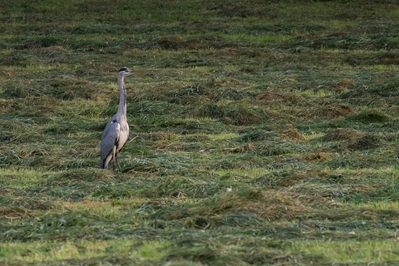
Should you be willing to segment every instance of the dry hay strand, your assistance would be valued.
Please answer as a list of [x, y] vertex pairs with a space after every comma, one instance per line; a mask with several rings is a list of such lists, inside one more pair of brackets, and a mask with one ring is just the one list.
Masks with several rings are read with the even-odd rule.
[[34, 49], [31, 49], [32, 52], [43, 57], [53, 58], [60, 55], [60, 54], [65, 53], [68, 51], [65, 47], [61, 46], [50, 46], [48, 47], [42, 47]]
[[257, 95], [256, 98], [258, 100], [262, 103], [268, 105], [272, 103], [277, 103], [286, 105], [291, 106], [291, 105], [298, 106], [306, 106], [308, 101], [306, 98], [301, 95], [299, 95], [295, 93], [287, 93], [271, 91], [266, 91], [268, 92], [263, 92]]
[[213, 229], [215, 226], [215, 221], [207, 217], [199, 216], [193, 216], [195, 217], [190, 217], [186, 218], [183, 222], [184, 225], [187, 226], [194, 228], [201, 229]]
[[258, 155], [269, 156], [274, 156], [279, 155], [288, 154], [292, 152], [290, 149], [283, 147], [280, 145], [273, 141], [273, 142], [262, 143], [261, 145], [258, 145], [256, 150]]
[[220, 53], [221, 55], [236, 56], [237, 54], [237, 49], [235, 48], [230, 47], [226, 47], [222, 49], [221, 48]]
[[305, 140], [305, 136], [304, 138], [294, 127], [291, 127], [283, 131], [283, 134], [290, 139], [297, 140]]
[[0, 99], [0, 114], [4, 114], [9, 113], [15, 110], [15, 106], [17, 106], [17, 100], [15, 99]]
[[199, 84], [189, 84], [191, 85], [184, 86], [177, 90], [166, 93], [167, 101], [171, 103], [183, 104], [184, 105], [188, 104], [192, 105], [205, 104], [210, 102], [213, 97], [214, 92], [210, 89], [212, 85], [206, 84], [205, 85]]
[[238, 132], [243, 135], [235, 139], [236, 141], [241, 142], [251, 142], [255, 141], [274, 140], [277, 136], [277, 135], [275, 131], [271, 131], [271, 128], [267, 128], [261, 127], [263, 128], [246, 128]]
[[371, 134], [367, 134], [363, 136], [362, 136], [357, 139], [356, 139], [349, 144], [348, 147], [351, 150], [358, 150], [371, 149], [379, 147], [381, 144], [382, 143], [379, 137], [375, 135]]
[[143, 134], [137, 133], [137, 135], [140, 139], [154, 141], [171, 141], [176, 140], [177, 136], [175, 133], [167, 132], [163, 132], [157, 131], [159, 132], [141, 133]]
[[167, 101], [170, 97], [174, 95], [173, 92], [171, 92], [167, 91], [170, 85], [168, 82], [162, 82], [152, 83], [140, 82], [135, 85], [142, 88], [143, 87], [147, 88], [146, 89], [142, 91], [143, 90], [136, 90], [133, 95], [133, 93], [129, 93], [128, 96], [128, 100], [130, 99], [131, 102], [139, 102], [145, 100], [153, 101], [154, 100]]
[[252, 250], [246, 256], [245, 261], [251, 265], [293, 265], [293, 258], [291, 254], [281, 250], [274, 249], [262, 247], [256, 247]]
[[273, 51], [268, 54], [268, 59], [273, 62], [274, 61], [291, 61], [292, 57], [293, 57], [291, 53], [285, 52], [275, 51]]
[[[31, 114], [31, 116], [44, 116], [43, 114], [48, 115], [52, 115], [57, 107], [61, 105], [59, 100], [52, 97], [50, 97], [42, 95], [43, 96], [27, 96], [24, 100], [28, 103], [34, 103], [32, 104], [28, 104], [24, 105], [23, 110], [23, 111]], [[51, 120], [45, 117], [44, 117], [45, 121], [49, 121]]]
[[124, 167], [123, 172], [129, 173], [135, 175], [150, 176], [155, 174], [160, 176], [164, 174], [166, 174], [166, 172], [165, 168], [161, 166], [153, 160], [136, 160], [129, 162], [129, 164]]
[[[226, 78], [226, 79], [224, 83], [224, 84], [229, 85], [231, 84], [236, 85], [240, 85], [243, 83], [239, 80], [234, 78]], [[237, 93], [237, 91], [230, 89], [226, 89], [226, 91], [230, 90], [230, 92]], [[235, 99], [239, 99], [240, 98], [230, 97], [231, 98]]]
[[214, 241], [197, 239], [193, 238], [188, 238], [186, 237], [182, 240], [177, 242], [177, 246], [173, 249], [165, 256], [162, 259], [163, 262], [169, 262], [164, 265], [183, 265], [187, 266], [210, 265], [227, 265], [236, 266], [243, 265], [242, 261], [234, 256], [229, 255], [226, 249], [221, 245]]
[[245, 189], [217, 194], [194, 206], [189, 209], [190, 216], [198, 215], [199, 216], [208, 216], [210, 217], [224, 213], [235, 213], [239, 210], [245, 210], [247, 205], [251, 203], [260, 201], [264, 201], [265, 197], [263, 191], [257, 189], [253, 189]]
[[145, 54], [147, 52], [139, 48], [133, 48], [129, 50], [124, 50], [122, 51], [122, 55], [126, 56], [134, 54], [135, 55]]
[[399, 140], [399, 132], [395, 133], [397, 132], [393, 133], [386, 133], [384, 137], [385, 140], [389, 142], [393, 142], [397, 140]]
[[238, 5], [234, 3], [233, 4], [227, 5], [220, 5], [219, 10], [217, 13], [217, 15], [221, 16], [232, 17], [246, 17], [255, 15], [257, 13], [253, 10], [251, 10], [245, 5]]
[[296, 198], [286, 194], [285, 193], [268, 191], [268, 193], [262, 202], [258, 202], [246, 205], [246, 209], [249, 211], [258, 215], [258, 216], [268, 220], [268, 221], [289, 220], [295, 217], [300, 213], [311, 210], [311, 209]]
[[182, 141], [191, 142], [209, 142], [213, 141], [213, 139], [207, 135], [202, 135], [202, 134], [200, 135], [194, 135], [182, 136], [181, 139]]
[[321, 138], [321, 140], [326, 142], [331, 141], [353, 141], [363, 136], [365, 134], [361, 131], [352, 129], [344, 128], [335, 128], [337, 129], [332, 129], [328, 131], [326, 135]]
[[[225, 107], [218, 105], [214, 103], [208, 103], [210, 104], [201, 105], [196, 108], [193, 113], [194, 116], [201, 117], [218, 118], [222, 118], [224, 115], [225, 111]], [[233, 120], [230, 122], [233, 123]]]
[[[222, 102], [228, 100], [239, 100], [248, 98], [252, 99], [255, 97], [255, 93], [245, 90], [238, 90], [230, 87], [229, 85], [232, 84], [236, 85], [242, 82], [233, 78], [228, 78], [221, 80], [219, 80], [212, 77], [202, 84], [192, 84], [184, 86], [175, 91], [170, 91], [165, 94], [167, 98], [166, 101], [185, 105], [188, 104], [194, 106], [193, 111], [193, 116], [206, 116], [209, 111], [212, 113], [212, 110], [207, 110], [208, 109], [214, 109], [217, 105], [218, 102]], [[218, 114], [218, 118], [220, 118], [222, 114]]]
[[[0, 72], [0, 76], [7, 77], [11, 77], [19, 75], [19, 71], [15, 70], [15, 68], [13, 67], [4, 67]], [[4, 61], [4, 58], [3, 59]]]
[[345, 116], [351, 114], [355, 112], [354, 108], [349, 105], [339, 105], [337, 106], [329, 106], [323, 107], [322, 111], [325, 116], [331, 119], [331, 118], [335, 118]]
[[95, 76], [100, 74], [98, 73], [105, 73], [108, 75], [112, 75], [113, 73], [116, 77], [116, 75], [119, 70], [119, 69], [112, 65], [105, 62], [85, 61], [83, 65], [75, 70], [75, 74], [78, 76]]
[[[161, 181], [158, 186], [152, 186], [145, 195], [150, 198], [157, 197], [164, 197], [185, 198], [186, 196], [191, 197], [195, 197], [199, 198], [208, 197], [208, 195], [214, 195], [220, 189], [220, 185], [215, 183], [212, 179], [208, 179], [205, 181], [195, 177], [191, 178], [180, 176], [174, 176], [170, 175], [165, 182]], [[204, 175], [203, 172], [193, 170], [195, 176], [197, 173]], [[205, 175], [215, 177], [206, 172]]]
[[[323, 202], [330, 200], [333, 198], [340, 198], [344, 197], [358, 193], [369, 193], [375, 190], [375, 187], [372, 185], [368, 185], [358, 184], [355, 186], [352, 184], [338, 184], [332, 180], [331, 184], [323, 182], [320, 182], [320, 180], [314, 179], [308, 179], [301, 182], [291, 187], [290, 192], [297, 193], [304, 197], [303, 200], [305, 200], [305, 196], [309, 196], [308, 203], [313, 203], [319, 205]], [[325, 177], [331, 179], [336, 177]]]
[[379, 136], [362, 132], [358, 130], [350, 129], [338, 128], [336, 129], [331, 129], [323, 138], [322, 136], [322, 141], [340, 141], [344, 144], [339, 146], [335, 148], [343, 149], [356, 150], [370, 149], [375, 148], [381, 145], [382, 142]]
[[249, 201], [246, 199], [239, 196], [235, 193], [224, 193], [221, 195], [217, 195], [208, 200], [202, 204], [197, 205], [193, 207], [189, 210], [190, 216], [198, 215], [199, 216], [212, 216], [227, 212], [235, 212], [239, 209], [246, 205]]
[[[138, 258], [132, 258], [128, 257], [125, 255], [107, 255], [105, 256], [95, 256], [94, 258], [76, 259], [64, 259], [62, 260], [62, 264], [67, 265], [97, 265], [100, 260], [101, 264], [108, 265], [140, 265], [140, 262], [139, 264], [140, 259]], [[65, 233], [62, 237], [58, 236], [57, 241], [67, 241], [67, 238]], [[54, 265], [58, 265], [58, 262], [54, 264]], [[188, 266], [193, 266], [189, 264], [188, 264]], [[29, 264], [24, 264], [27, 265]]]
[[22, 200], [21, 198], [21, 206], [29, 210], [49, 210], [54, 208], [54, 202], [50, 201], [40, 200], [34, 199], [30, 200]]
[[93, 180], [100, 181], [111, 180], [115, 179], [116, 176], [112, 171], [100, 169], [96, 169], [94, 172]]
[[192, 151], [196, 150], [196, 151], [200, 150], [204, 150], [204, 147], [202, 143], [200, 142], [193, 143], [175, 142], [172, 143], [164, 141], [159, 141], [155, 144], [156, 150], [160, 151], [163, 150], [178, 152], [179, 151]]
[[266, 221], [262, 218], [253, 213], [246, 210], [240, 210], [238, 212], [226, 215], [221, 215], [214, 217], [213, 216], [213, 221], [219, 226], [228, 225], [226, 226], [238, 227], [242, 227], [244, 228], [251, 227], [259, 225], [260, 226], [264, 226]]
[[189, 38], [191, 39], [187, 39], [184, 43], [184, 47], [187, 49], [192, 50], [196, 50], [202, 48], [202, 45], [201, 40], [200, 40], [196, 38]]
[[313, 162], [322, 162], [326, 161], [330, 159], [332, 154], [328, 152], [319, 151], [315, 151], [312, 153], [306, 154], [304, 158], [306, 161]]
[[395, 220], [397, 216], [397, 210], [384, 210], [366, 209], [362, 209], [348, 210], [341, 210], [337, 212], [329, 210], [327, 211], [311, 211], [306, 213], [302, 216], [306, 216], [306, 219], [318, 220], [339, 221], [352, 220], [354, 219], [364, 221], [374, 221], [391, 220]]
[[72, 182], [83, 183], [97, 181], [101, 181], [112, 180], [116, 177], [111, 171], [102, 169], [94, 168], [81, 168], [77, 169], [70, 169], [66, 171], [61, 171], [55, 174], [50, 175], [42, 181], [42, 184], [48, 186], [54, 186], [58, 185]]
[[155, 41], [162, 49], [173, 50], [177, 50], [181, 49], [185, 47], [185, 41], [180, 38], [176, 37], [163, 37]]
[[255, 72], [255, 68], [250, 66], [247, 66], [240, 68], [241, 73], [242, 72], [249, 73], [253, 73]]
[[253, 151], [254, 149], [253, 145], [249, 143], [245, 143], [245, 144], [238, 146], [230, 148], [222, 148], [221, 150], [222, 152], [233, 153], [248, 153]]
[[[28, 63], [29, 62], [26, 57], [22, 56], [16, 51], [13, 52], [5, 54], [0, 57], [0, 65], [6, 66], [10, 66], [25, 67]], [[17, 73], [19, 72], [10, 71], [3, 70], [2, 72], [4, 76], [14, 76], [21, 75]]]
[[264, 104], [268, 104], [272, 103], [275, 99], [279, 97], [279, 94], [271, 92], [264, 92], [257, 95], [257, 100], [259, 100], [263, 102]]
[[156, 40], [147, 44], [148, 48], [155, 46], [159, 47], [166, 50], [179, 50], [184, 49], [195, 50], [203, 48], [207, 48], [207, 49], [211, 48], [220, 49], [226, 46], [228, 46], [228, 42], [224, 38], [217, 36], [207, 36], [199, 38], [194, 38], [182, 39], [178, 37], [170, 36], [166, 37], [163, 37]]
[[[7, 195], [8, 196], [11, 198], [15, 198], [19, 196], [20, 194], [21, 193], [16, 190], [17, 189], [13, 189], [8, 187], [4, 187], [0, 188], [0, 195], [5, 196]], [[2, 178], [3, 180], [9, 178], [13, 179], [18, 178], [18, 175], [3, 175]]]
[[239, 54], [247, 57], [253, 58], [258, 57], [262, 57], [260, 58], [264, 59], [264, 65], [265, 63], [267, 64], [266, 60], [267, 54], [263, 51], [258, 48], [253, 48], [245, 47], [245, 49], [241, 49], [239, 50]]
[[344, 78], [340, 80], [334, 83], [333, 82], [332, 88], [333, 90], [338, 91], [342, 91], [346, 90], [351, 89], [354, 87], [355, 83], [356, 82], [352, 79], [348, 78]]
[[261, 190], [247, 189], [246, 190], [234, 192], [229, 192], [215, 196], [189, 209], [188, 212], [190, 216], [213, 217], [217, 220], [219, 216], [233, 213], [234, 214], [241, 212], [247, 212], [255, 214], [256, 216], [270, 221], [283, 220], [288, 220], [302, 212], [311, 210], [299, 200], [297, 195], [289, 195], [278, 192], [267, 191], [269, 192], [267, 194]]
[[222, 122], [227, 125], [234, 125], [234, 123], [235, 123], [233, 119], [229, 117], [225, 117]]
[[4, 207], [0, 206], [0, 218], [4, 218], [11, 219], [19, 218], [29, 216], [29, 212], [27, 209], [20, 207], [14, 207], [10, 208], [8, 207]]
[[205, 86], [209, 88], [214, 88], [221, 87], [223, 85], [222, 80], [221, 82], [218, 78], [217, 80], [214, 76], [210, 76], [212, 77], [209, 77], [205, 83]]
[[224, 114], [225, 115], [223, 120], [221, 121], [227, 124], [231, 124], [231, 123], [237, 126], [241, 126], [252, 125], [260, 124], [270, 119], [272, 112], [266, 111], [268, 110], [260, 109], [250, 108], [242, 106], [236, 106], [231, 109], [226, 111]]
[[294, 170], [286, 171], [280, 171], [280, 170], [270, 174], [268, 174], [253, 180], [252, 183], [258, 185], [264, 186], [272, 188], [288, 187], [293, 186], [305, 179], [321, 177], [325, 177], [326, 175], [325, 173], [314, 170], [300, 171], [292, 171]]

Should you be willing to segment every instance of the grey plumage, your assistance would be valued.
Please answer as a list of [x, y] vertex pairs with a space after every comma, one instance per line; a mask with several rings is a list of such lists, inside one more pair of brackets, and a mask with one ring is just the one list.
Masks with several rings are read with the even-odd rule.
[[123, 67], [118, 73], [118, 84], [120, 92], [120, 97], [118, 110], [116, 114], [110, 119], [105, 128], [101, 140], [101, 163], [100, 167], [104, 169], [108, 169], [109, 164], [111, 160], [113, 160], [114, 170], [116, 165], [118, 165], [118, 157], [119, 153], [123, 147], [127, 140], [129, 135], [129, 127], [127, 122], [126, 111], [126, 95], [127, 97], [124, 81], [124, 77], [131, 74], [135, 71], [129, 68]]

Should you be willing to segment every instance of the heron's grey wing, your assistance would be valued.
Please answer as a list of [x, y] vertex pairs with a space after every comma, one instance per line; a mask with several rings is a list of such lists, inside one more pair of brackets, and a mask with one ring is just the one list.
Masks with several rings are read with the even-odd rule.
[[101, 156], [102, 160], [106, 158], [113, 149], [114, 145], [119, 141], [120, 129], [120, 125], [118, 122], [114, 121], [110, 121], [107, 125], [103, 133], [101, 143]]

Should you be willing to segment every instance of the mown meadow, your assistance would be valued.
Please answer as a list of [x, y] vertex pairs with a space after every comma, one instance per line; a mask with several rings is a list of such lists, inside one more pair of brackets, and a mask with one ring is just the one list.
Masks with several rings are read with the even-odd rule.
[[[196, 0], [145, 1], [133, 0], [10, 1], [0, 0], [0, 264], [7, 265], [325, 265], [399, 265], [399, 6], [397, 1], [326, 1]], [[132, 132], [120, 156], [121, 172], [99, 169], [99, 150], [102, 131], [117, 109], [119, 95], [116, 80], [117, 71], [124, 66], [140, 69], [143, 73], [125, 78], [128, 96], [128, 120]]]

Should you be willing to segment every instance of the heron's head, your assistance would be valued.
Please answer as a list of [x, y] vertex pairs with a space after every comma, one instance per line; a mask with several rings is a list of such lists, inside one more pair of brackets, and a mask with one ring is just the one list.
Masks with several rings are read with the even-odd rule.
[[124, 67], [120, 69], [118, 73], [118, 75], [125, 76], [131, 75], [131, 74], [135, 72], [135, 70], [130, 68]]

